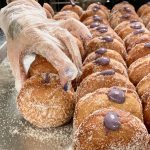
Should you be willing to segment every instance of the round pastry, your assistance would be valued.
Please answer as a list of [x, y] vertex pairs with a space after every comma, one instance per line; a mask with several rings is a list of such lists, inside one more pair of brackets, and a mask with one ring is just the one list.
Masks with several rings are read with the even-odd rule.
[[149, 132], [150, 132], [150, 115], [149, 117], [150, 111], [150, 91], [149, 91], [145, 93], [144, 93], [141, 98], [141, 99], [143, 103], [143, 115], [145, 124]]
[[37, 55], [35, 59], [32, 64], [31, 64], [29, 69], [28, 74], [29, 77], [42, 73], [51, 73], [58, 74], [57, 70], [50, 64], [52, 63], [50, 63], [43, 57], [39, 55]]
[[80, 18], [81, 23], [82, 22], [89, 17], [96, 15], [97, 15], [105, 19], [107, 19], [107, 15], [100, 9], [99, 10], [97, 9], [93, 10], [88, 10], [84, 12]]
[[67, 10], [69, 11], [62, 11], [57, 13], [53, 18], [56, 20], [67, 20], [69, 18], [73, 18], [79, 20], [80, 20], [79, 16], [74, 12], [72, 11]]
[[77, 96], [77, 100], [78, 100], [85, 95], [89, 93], [91, 93], [95, 91], [100, 88], [109, 88], [113, 86], [118, 86], [131, 89], [134, 90], [135, 90], [135, 88], [133, 84], [129, 81], [129, 79], [122, 75], [118, 73], [117, 73], [112, 69], [110, 70], [106, 70], [99, 72], [94, 73], [88, 76], [81, 82], [79, 87], [78, 87], [76, 92]]
[[150, 83], [149, 85], [150, 81], [150, 73], [146, 76], [138, 83], [136, 88], [139, 95], [140, 96], [142, 97], [145, 93], [150, 92]]
[[128, 53], [132, 48], [136, 46], [136, 44], [145, 43], [146, 42], [150, 42], [150, 32], [146, 29], [147, 30], [139, 29], [131, 33], [127, 36], [126, 36], [124, 40], [127, 50]]
[[129, 12], [130, 10], [134, 10], [135, 12], [135, 10], [134, 6], [127, 2], [128, 1], [125, 1], [121, 2], [115, 5], [114, 6], [111, 11], [112, 12], [116, 11], [114, 12], [119, 11], [122, 9], [124, 9], [124, 11]]
[[114, 71], [121, 74], [128, 78], [128, 76], [126, 68], [119, 62], [113, 59], [107, 57], [101, 56], [103, 57], [98, 58], [95, 60], [91, 62], [90, 62], [84, 66], [83, 65], [82, 71], [82, 75], [79, 77], [78, 82], [79, 83], [85, 78], [89, 75], [93, 73], [102, 71], [112, 69], [116, 70]]
[[74, 134], [74, 141], [73, 139], [74, 145], [74, 149], [77, 150], [129, 150], [148, 150], [149, 135], [145, 126], [141, 120], [128, 112], [113, 108], [109, 108], [107, 109], [100, 109], [94, 112], [85, 119], [81, 124]]
[[147, 55], [143, 57], [141, 58], [140, 58], [131, 64], [129, 68], [128, 67], [128, 71], [129, 77], [132, 83], [136, 85], [137, 84], [141, 81], [142, 78], [150, 73], [150, 55]]
[[143, 21], [143, 22], [145, 25], [146, 27], [150, 21], [150, 11], [149, 9], [149, 13], [145, 14], [147, 15], [141, 16], [141, 17]]
[[147, 3], [143, 5], [138, 9], [137, 13], [140, 17], [144, 15], [146, 13], [150, 11], [150, 2]]
[[118, 35], [123, 39], [128, 35], [138, 29], [145, 29], [145, 27], [141, 22], [137, 22], [133, 21], [134, 22], [125, 21], [121, 23], [115, 28], [115, 31], [117, 31]]
[[113, 32], [115, 31], [108, 25], [103, 24], [99, 24], [99, 26], [98, 27], [94, 27], [95, 23], [93, 23], [88, 27], [91, 33], [93, 38], [103, 36], [110, 36], [115, 39], [116, 39], [123, 44], [124, 44], [123, 40], [115, 33], [117, 32]]
[[79, 6], [75, 4], [76, 5], [71, 4], [73, 5], [66, 5], [60, 10], [63, 11], [67, 11], [67, 10], [75, 12], [79, 17], [83, 14], [83, 9]]
[[115, 29], [116, 26], [117, 28], [117, 24], [118, 25], [124, 21], [127, 21], [136, 20], [140, 22], [142, 22], [142, 19], [138, 17], [139, 16], [135, 13], [125, 13], [123, 14], [119, 12], [117, 14], [113, 15], [111, 15], [110, 22], [112, 28]]
[[54, 74], [50, 74], [46, 73], [47, 74], [42, 74], [36, 75], [27, 80], [23, 86], [17, 98], [17, 101], [18, 107], [20, 111], [24, 118], [32, 124], [36, 126], [41, 128], [56, 127], [60, 126], [66, 123], [72, 118], [74, 110], [75, 99], [73, 91], [66, 89], [68, 88], [67, 84], [63, 89], [62, 86], [61, 87], [59, 76]]
[[87, 10], [94, 10], [99, 9], [97, 10], [101, 9], [108, 17], [110, 13], [110, 10], [106, 7], [100, 3], [98, 1], [97, 3], [93, 3], [88, 6]]
[[126, 64], [121, 55], [117, 52], [116, 51], [104, 48], [100, 48], [94, 52], [90, 53], [86, 58], [83, 63], [83, 65], [87, 65], [86, 64], [95, 60], [98, 58], [103, 57], [101, 56], [106, 57], [107, 57], [115, 60], [123, 64], [125, 67], [126, 69]]
[[[91, 25], [94, 26], [95, 23], [104, 24], [109, 25], [109, 23], [107, 19], [97, 15], [95, 15], [90, 17], [89, 17], [85, 19], [82, 23], [86, 25], [86, 26], [90, 26]], [[93, 24], [93, 25], [92, 25], [92, 24]]]
[[142, 120], [143, 120], [142, 109], [142, 105], [137, 93], [134, 91], [124, 88], [117, 87], [114, 87], [110, 88], [103, 88], [99, 89], [92, 93], [88, 94], [80, 99], [76, 105], [75, 109], [74, 118], [74, 129], [77, 129], [84, 119], [86, 118], [95, 111], [100, 109], [112, 107], [129, 112], [137, 117]]
[[130, 65], [135, 61], [140, 58], [149, 54], [150, 54], [150, 42], [148, 43], [144, 43], [138, 44], [129, 51], [128, 55], [126, 60], [128, 65]]
[[[139, 23], [139, 21], [135, 20], [129, 20], [131, 21], [128, 20], [126, 21], [124, 21], [115, 27], [114, 31], [118, 34], [121, 30], [132, 23], [137, 23], [135, 22]], [[142, 23], [142, 25], [143, 25], [143, 24]]]
[[123, 44], [118, 41], [117, 39], [113, 38], [110, 36], [100, 36], [102, 37], [97, 37], [92, 39], [88, 44], [87, 47], [88, 53], [89, 55], [92, 51], [93, 52], [102, 47], [104, 48], [111, 49], [116, 51], [124, 58], [126, 58], [126, 50]]

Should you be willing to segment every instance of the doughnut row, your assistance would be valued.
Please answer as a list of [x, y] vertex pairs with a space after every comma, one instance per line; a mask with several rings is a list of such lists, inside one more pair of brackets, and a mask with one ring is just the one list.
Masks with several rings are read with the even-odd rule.
[[138, 9], [137, 13], [143, 21], [144, 25], [146, 26], [149, 31], [150, 29], [150, 2], [147, 3], [143, 5]]
[[[149, 86], [148, 79], [149, 81], [150, 65], [150, 32], [144, 25], [138, 17], [132, 5], [131, 5], [127, 3], [121, 3], [119, 4], [113, 8], [114, 11], [116, 11], [114, 8], [118, 9], [119, 13], [124, 10], [128, 10], [125, 14], [129, 17], [124, 21], [118, 24], [114, 25], [110, 18], [110, 22], [115, 28], [116, 33], [124, 40], [126, 46], [127, 52], [128, 53], [126, 61], [128, 66], [129, 66], [128, 71], [129, 77], [131, 81], [138, 88], [136, 88], [138, 93], [141, 98], [143, 105], [143, 109], [144, 121], [147, 128], [150, 132], [150, 120], [147, 114], [149, 114], [150, 110], [150, 106], [147, 100], [149, 96], [142, 96], [146, 93], [149, 94], [149, 87], [146, 87], [147, 83]], [[148, 9], [150, 8], [149, 3], [144, 5], [140, 7], [138, 11], [139, 17], [140, 15], [142, 19], [146, 26], [146, 23], [146, 14], [148, 14]], [[117, 19], [118, 12], [116, 12], [114, 16]], [[144, 85], [144, 91], [140, 92], [143, 87]]]
[[[118, 17], [121, 18], [120, 12], [123, 16], [124, 14], [121, 10], [117, 16], [113, 16], [117, 13], [112, 13], [115, 12], [118, 7], [117, 5], [112, 9], [111, 15], [108, 9], [105, 13], [106, 7], [99, 3], [91, 4], [83, 14], [80, 19], [89, 29], [92, 33], [93, 37], [89, 42], [87, 46], [87, 56], [84, 61], [82, 71], [83, 72], [82, 76], [77, 79], [78, 83], [78, 87], [76, 93], [76, 104], [75, 109], [73, 126], [74, 132], [74, 150], [98, 150], [102, 149], [107, 150], [119, 149], [123, 150], [140, 149], [146, 150], [149, 139], [147, 130], [143, 122], [142, 106], [140, 98], [136, 92], [136, 88], [130, 81], [128, 77], [127, 68], [125, 61], [127, 57], [127, 53], [126, 48], [121, 36], [118, 36], [114, 30], [110, 27], [110, 23], [113, 28], [123, 21], [118, 19]], [[133, 18], [140, 18], [137, 16], [133, 16]], [[116, 18], [115, 21], [110, 17]]]
[[[139, 96], [136, 91], [135, 84], [132, 80], [132, 76], [135, 76], [137, 82], [138, 75], [142, 76], [145, 72], [135, 68], [133, 70], [129, 67], [129, 69], [126, 67], [135, 62], [138, 57], [144, 57], [144, 61], [139, 61], [143, 64], [146, 64], [145, 70], [148, 70], [148, 66], [147, 62], [150, 56], [146, 54], [139, 54], [140, 56], [133, 55], [133, 60], [129, 59], [129, 52], [138, 45], [144, 42], [144, 48], [149, 48], [149, 32], [142, 23], [142, 20], [136, 13], [133, 6], [126, 2], [125, 2], [115, 5], [111, 12], [104, 6], [99, 3], [92, 3], [85, 11], [80, 7], [74, 4], [64, 6], [61, 11], [56, 14], [52, 14], [49, 18], [53, 17], [56, 20], [65, 20], [69, 18], [73, 18], [79, 20], [84, 24], [85, 24], [92, 34], [92, 38], [85, 46], [83, 41], [74, 35], [74, 37], [79, 47], [83, 62], [82, 75], [72, 82], [74, 88], [68, 89], [68, 85], [62, 87], [60, 81], [57, 70], [44, 58], [41, 56], [37, 55], [35, 60], [30, 67], [28, 74], [29, 78], [25, 83], [18, 96], [17, 101], [18, 107], [24, 118], [32, 124], [40, 128], [57, 127], [65, 124], [70, 121], [74, 112], [73, 125], [73, 146], [74, 150], [118, 150], [147, 150], [149, 139], [148, 132], [143, 122], [142, 104], [139, 95], [143, 98], [143, 102], [147, 105], [147, 99], [150, 99], [147, 81], [150, 80], [150, 77], [145, 79], [145, 77], [140, 81], [141, 85], [138, 89]], [[46, 4], [45, 8], [50, 11], [52, 11]], [[135, 71], [139, 71], [140, 73], [134, 75]], [[70, 57], [68, 51], [64, 52]]]

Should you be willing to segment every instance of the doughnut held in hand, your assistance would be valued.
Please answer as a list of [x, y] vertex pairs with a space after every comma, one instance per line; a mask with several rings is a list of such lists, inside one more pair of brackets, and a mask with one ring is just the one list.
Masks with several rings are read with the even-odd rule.
[[18, 107], [20, 111], [24, 118], [32, 124], [36, 126], [41, 128], [56, 127], [60, 126], [66, 123], [72, 118], [74, 110], [74, 102], [75, 104], [74, 92], [67, 89], [69, 88], [67, 84], [63, 87], [61, 86], [59, 76], [54, 74], [50, 74], [46, 73], [47, 74], [42, 74], [36, 75], [27, 80], [26, 81], [23, 86], [18, 96], [17, 101]]

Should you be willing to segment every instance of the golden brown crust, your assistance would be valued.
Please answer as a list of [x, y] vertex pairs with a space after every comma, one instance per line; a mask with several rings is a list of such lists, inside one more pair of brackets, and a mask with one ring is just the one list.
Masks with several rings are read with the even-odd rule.
[[93, 3], [89, 5], [87, 9], [88, 10], [93, 10], [94, 8], [98, 8], [101, 9], [108, 17], [110, 14], [110, 10], [106, 7], [103, 5], [99, 3]]
[[142, 19], [144, 24], [145, 24], [146, 27], [150, 21], [150, 10], [149, 8], [149, 13], [148, 13], [145, 15], [141, 16]]
[[29, 71], [28, 70], [28, 75], [29, 77], [42, 73], [51, 73], [58, 74], [57, 70], [43, 57], [39, 55], [37, 55], [35, 59], [31, 65]]
[[75, 12], [71, 11], [60, 11], [62, 12], [58, 12], [53, 18], [56, 20], [67, 20], [69, 18], [73, 18], [79, 20], [81, 19], [79, 17]]
[[147, 30], [146, 29], [144, 33], [137, 34], [135, 35], [132, 33], [127, 36], [126, 37], [124, 40], [125, 44], [127, 49], [126, 49], [128, 53], [133, 47], [134, 47], [138, 44], [148, 42], [150, 42], [150, 32]]
[[111, 11], [112, 12], [118, 10], [119, 12], [119, 10], [124, 8], [125, 7], [126, 7], [132, 10], [135, 10], [134, 6], [127, 2], [128, 1], [124, 1], [122, 2], [121, 2], [115, 5], [114, 6]]
[[[122, 39], [115, 33], [117, 32], [113, 32], [115, 31], [108, 25], [101, 24], [97, 27], [95, 28], [90, 28], [90, 26], [88, 27], [91, 33], [93, 38], [103, 36], [110, 36], [115, 39], [116, 39], [121, 43], [124, 45], [124, 43]], [[105, 29], [101, 29], [104, 27], [105, 27]]]
[[121, 23], [124, 21], [128, 21], [135, 20], [141, 22], [142, 22], [142, 19], [138, 17], [139, 16], [135, 13], [131, 14], [132, 13], [128, 14], [123, 14], [119, 12], [117, 13], [116, 14], [111, 16], [110, 21], [111, 26], [114, 30], [115, 28], [116, 27]]
[[150, 54], [150, 47], [145, 47], [145, 43], [141, 43], [141, 44], [134, 45], [136, 46], [132, 48], [129, 52], [126, 60], [129, 67], [134, 61], [136, 61], [138, 59], [147, 55]]
[[150, 73], [150, 55], [147, 55], [145, 56], [141, 58], [140, 58], [131, 64], [128, 70], [129, 77], [132, 83], [136, 85], [142, 80], [142, 78]]
[[149, 116], [150, 112], [150, 91], [148, 91], [148, 92], [143, 94], [142, 98], [143, 106], [143, 112], [144, 122], [149, 132], [150, 132], [150, 114]]
[[[96, 64], [96, 62], [98, 59], [92, 62], [90, 62], [84, 66], [83, 66], [82, 70], [82, 74], [80, 78], [78, 79], [78, 83], [79, 83], [85, 78], [91, 74], [97, 72], [99, 72], [105, 70], [114, 69], [115, 71], [116, 72], [121, 74], [128, 78], [128, 76], [126, 68], [119, 62], [113, 59], [108, 58], [110, 61], [109, 64], [103, 65]], [[102, 58], [106, 58], [108, 57], [100, 57]]]
[[73, 114], [75, 101], [74, 94], [72, 91], [64, 91], [60, 83], [59, 76], [54, 74], [40, 74], [42, 75], [37, 75], [32, 77], [26, 81], [17, 98], [17, 101], [18, 107], [21, 113], [25, 119], [34, 125], [41, 128], [54, 127], [60, 126], [64, 124], [70, 120]]
[[122, 75], [118, 73], [116, 73], [112, 75], [101, 75], [101, 73], [99, 72], [95, 72], [97, 73], [94, 73], [85, 78], [80, 84], [79, 88], [78, 86], [76, 93], [77, 95], [77, 100], [78, 100], [85, 95], [89, 93], [91, 93], [100, 88], [109, 88], [113, 86], [118, 86], [128, 88], [134, 90], [135, 90], [135, 88], [133, 84], [128, 80], [130, 79], [128, 79]]
[[[110, 109], [101, 109], [93, 113], [82, 122], [78, 129], [75, 133], [74, 140], [74, 149], [77, 150], [120, 150], [138, 150], [147, 150], [148, 148], [149, 136], [146, 128], [140, 119], [132, 115], [128, 112], [122, 111], [118, 109], [112, 108], [108, 108]], [[110, 112], [116, 112], [118, 115], [120, 122], [121, 126], [118, 130], [114, 131], [108, 130], [104, 125], [104, 117]]]
[[98, 37], [94, 38], [89, 42], [87, 46], [88, 52], [89, 55], [92, 51], [93, 52], [102, 47], [109, 49], [115, 50], [116, 51], [124, 58], [126, 58], [127, 52], [126, 54], [126, 50], [123, 44], [120, 43], [117, 39], [113, 39], [113, 41], [111, 42], [105, 42], [107, 41], [103, 40], [103, 37]]
[[141, 16], [145, 13], [145, 9], [147, 12], [148, 7], [150, 10], [150, 4], [148, 3], [147, 3], [143, 5], [138, 9], [137, 13], [140, 17]]
[[66, 5], [60, 10], [62, 11], [66, 11], [67, 10], [75, 12], [79, 17], [83, 14], [83, 10], [80, 6], [76, 5], [74, 6], [70, 5]]
[[123, 39], [128, 35], [138, 29], [132, 27], [135, 25], [139, 25], [139, 28], [141, 26], [140, 30], [141, 29], [145, 29], [145, 25], [144, 27], [143, 23], [139, 22], [132, 22], [134, 23], [131, 22], [125, 21], [121, 23], [115, 28], [119, 27], [118, 28], [120, 29], [116, 29], [119, 36]]
[[140, 96], [142, 97], [143, 95], [150, 91], [150, 83], [149, 85], [150, 81], [150, 73], [146, 76], [138, 83], [136, 88], [139, 95]]
[[118, 88], [124, 91], [125, 93], [125, 102], [121, 104], [115, 102], [109, 99], [108, 94], [110, 88], [103, 88], [99, 89], [92, 93], [88, 94], [80, 99], [76, 105], [75, 109], [74, 118], [74, 129], [77, 129], [84, 119], [94, 112], [95, 111], [100, 109], [112, 107], [129, 112], [137, 117], [142, 120], [143, 120], [142, 107], [142, 105], [137, 93], [136, 92], [125, 88], [116, 87], [114, 88]]
[[101, 10], [96, 11], [90, 10], [88, 10], [84, 12], [80, 18], [80, 21], [83, 22], [86, 18], [96, 15], [101, 16], [103, 18], [107, 19], [107, 17], [105, 13]]
[[119, 53], [115, 51], [110, 49], [106, 49], [106, 52], [101, 54], [98, 54], [96, 51], [89, 54], [86, 58], [83, 63], [83, 65], [87, 65], [86, 64], [95, 60], [98, 58], [103, 57], [101, 56], [111, 58], [121, 63], [126, 67], [126, 64], [122, 57]]
[[[86, 25], [87, 26], [88, 26], [95, 22], [93, 18], [95, 16], [91, 16], [91, 17], [86, 18], [82, 23]], [[101, 20], [95, 21], [103, 24], [109, 25], [109, 23], [107, 19], [106, 18], [102, 18], [101, 16]]]

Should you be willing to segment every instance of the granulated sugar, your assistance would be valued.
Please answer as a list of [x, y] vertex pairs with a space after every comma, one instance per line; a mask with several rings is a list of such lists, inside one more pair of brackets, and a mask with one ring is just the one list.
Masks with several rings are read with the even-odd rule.
[[16, 103], [16, 99], [17, 93], [14, 86], [14, 79], [11, 72], [7, 59], [5, 59], [0, 66], [0, 136], [0, 150], [69, 150], [73, 148], [71, 148], [72, 140], [72, 122], [65, 125], [61, 127], [56, 128], [44, 129], [37, 128], [33, 126], [28, 122], [24, 120], [18, 111]]

